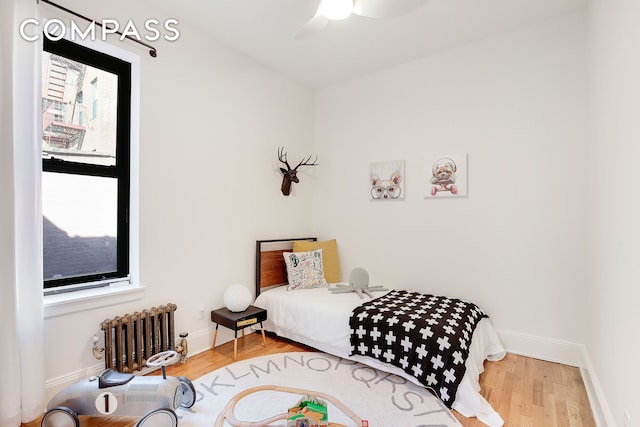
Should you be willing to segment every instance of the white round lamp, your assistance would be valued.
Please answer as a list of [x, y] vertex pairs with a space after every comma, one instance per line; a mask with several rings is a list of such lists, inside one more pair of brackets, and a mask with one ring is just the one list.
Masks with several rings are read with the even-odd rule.
[[245, 285], [239, 284], [231, 284], [226, 290], [223, 297], [223, 300], [226, 308], [232, 312], [242, 312], [248, 308], [252, 301], [252, 296], [250, 291]]
[[327, 19], [334, 20], [341, 20], [346, 18], [352, 13], [353, 7], [353, 0], [323, 0], [320, 7], [322, 13]]

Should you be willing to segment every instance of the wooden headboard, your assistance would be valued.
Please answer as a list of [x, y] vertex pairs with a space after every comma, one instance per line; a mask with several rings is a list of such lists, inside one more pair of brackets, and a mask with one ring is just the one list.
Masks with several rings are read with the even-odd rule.
[[305, 238], [280, 239], [266, 240], [256, 240], [256, 269], [255, 296], [257, 297], [263, 289], [287, 284], [287, 275], [286, 266], [284, 261], [283, 252], [291, 252], [292, 250], [294, 241], [317, 241], [316, 237], [309, 237]]

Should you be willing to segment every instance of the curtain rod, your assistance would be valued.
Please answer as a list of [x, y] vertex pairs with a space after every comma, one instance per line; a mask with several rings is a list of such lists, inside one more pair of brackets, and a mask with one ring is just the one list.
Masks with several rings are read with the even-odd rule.
[[[55, 3], [49, 0], [36, 0], [37, 4], [41, 2], [48, 4], [66, 12], [84, 20], [88, 22], [91, 22], [98, 26], [103, 27], [103, 25], [95, 20], [92, 19], [78, 13]], [[150, 56], [155, 58], [157, 56], [157, 52], [156, 48], [142, 41], [128, 35], [123, 35], [123, 33], [115, 30], [115, 33], [132, 41], [144, 46], [148, 48]]]

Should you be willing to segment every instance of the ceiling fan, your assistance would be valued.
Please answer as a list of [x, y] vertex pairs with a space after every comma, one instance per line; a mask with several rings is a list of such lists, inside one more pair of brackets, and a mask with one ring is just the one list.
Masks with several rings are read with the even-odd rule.
[[410, 12], [425, 4], [429, 0], [319, 0], [318, 8], [314, 16], [302, 26], [302, 27], [295, 35], [295, 39], [303, 39], [314, 35], [322, 31], [327, 25], [330, 20], [342, 20], [353, 14], [366, 17], [375, 18], [381, 18], [399, 16]]

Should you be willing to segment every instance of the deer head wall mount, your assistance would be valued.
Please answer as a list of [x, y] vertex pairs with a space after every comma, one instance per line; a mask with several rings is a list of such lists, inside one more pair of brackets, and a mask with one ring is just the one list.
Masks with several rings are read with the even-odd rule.
[[308, 163], [311, 159], [312, 155], [307, 158], [303, 158], [303, 159], [295, 168], [291, 168], [287, 160], [287, 154], [284, 150], [284, 146], [278, 149], [278, 157], [279, 161], [285, 164], [286, 168], [279, 168], [283, 175], [283, 178], [281, 188], [282, 194], [286, 196], [290, 194], [292, 182], [297, 183], [299, 182], [299, 178], [297, 176], [297, 169], [301, 166], [313, 166], [318, 165], [316, 156], [312, 163]]

